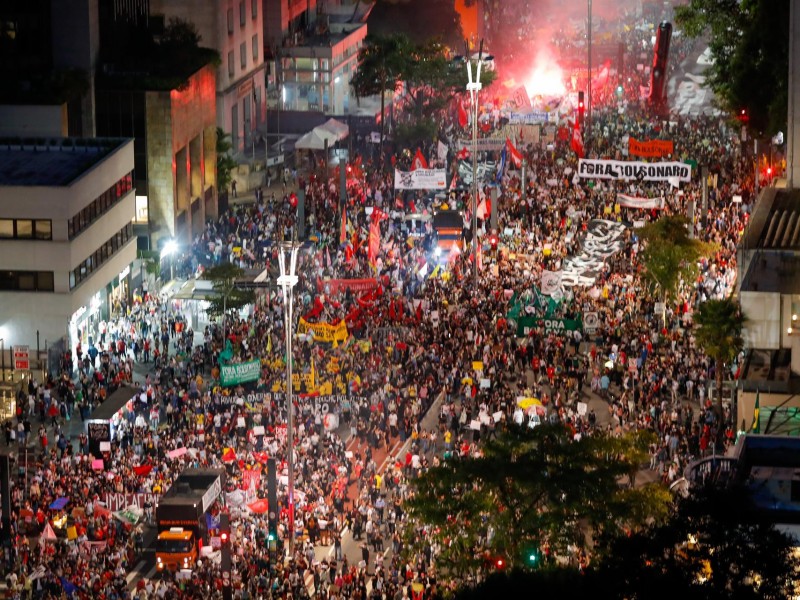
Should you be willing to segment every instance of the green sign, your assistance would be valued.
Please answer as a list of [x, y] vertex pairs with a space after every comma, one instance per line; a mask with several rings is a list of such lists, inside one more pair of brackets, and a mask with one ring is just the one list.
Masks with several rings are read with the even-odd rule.
[[222, 386], [228, 386], [237, 385], [241, 383], [258, 380], [261, 374], [261, 361], [257, 359], [248, 362], [233, 364], [221, 365], [220, 381]]
[[525, 316], [517, 318], [517, 336], [522, 337], [527, 336], [533, 328], [543, 329], [545, 334], [556, 333], [563, 333], [569, 331], [582, 330], [582, 324], [580, 320], [557, 318], [542, 318], [536, 317]]

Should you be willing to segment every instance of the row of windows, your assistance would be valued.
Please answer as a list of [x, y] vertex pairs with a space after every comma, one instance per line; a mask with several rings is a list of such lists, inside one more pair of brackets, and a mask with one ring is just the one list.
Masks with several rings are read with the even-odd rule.
[[47, 240], [52, 240], [52, 220], [46, 219], [37, 220], [29, 219], [0, 219], [0, 239]]
[[71, 240], [78, 235], [105, 213], [133, 188], [133, 172], [125, 175], [107, 190], [68, 221], [68, 236]]
[[[239, 4], [239, 19], [240, 27], [244, 27], [246, 23], [246, 3], [242, 0]], [[227, 12], [227, 22], [228, 34], [234, 34], [234, 13], [231, 7]], [[259, 0], [251, 0], [251, 16], [253, 20], [257, 19]]]
[[97, 269], [109, 259], [122, 247], [130, 240], [133, 235], [133, 223], [129, 223], [108, 240], [90, 256], [70, 272], [70, 289], [76, 287], [86, 279]]
[[[251, 45], [253, 64], [257, 63], [259, 58], [259, 51], [258, 34], [252, 36]], [[243, 71], [247, 69], [247, 46], [245, 41], [240, 44], [240, 66]], [[228, 52], [228, 71], [229, 77], [233, 78], [235, 74], [235, 54], [233, 50]]]
[[50, 292], [54, 291], [54, 272], [50, 271], [0, 271], [0, 290], [5, 291], [39, 291]]

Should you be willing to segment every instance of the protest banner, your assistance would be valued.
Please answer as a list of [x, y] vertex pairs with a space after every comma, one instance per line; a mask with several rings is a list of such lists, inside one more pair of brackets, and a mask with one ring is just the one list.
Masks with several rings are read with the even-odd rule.
[[607, 220], [595, 219], [589, 222], [586, 235], [580, 253], [574, 256], [566, 258], [562, 263], [562, 274], [561, 283], [563, 287], [586, 286], [593, 285], [597, 276], [603, 268], [606, 260], [622, 249], [625, 235], [625, 226], [618, 222]]
[[445, 169], [427, 169], [419, 168], [412, 171], [402, 171], [395, 169], [395, 183], [394, 185], [396, 189], [419, 189], [423, 190], [444, 189], [447, 187], [447, 178]]
[[326, 287], [330, 295], [337, 295], [346, 291], [357, 292], [368, 292], [378, 288], [380, 284], [376, 278], [365, 278], [363, 279], [331, 279], [323, 281], [324, 286]]
[[640, 141], [630, 136], [629, 140], [628, 151], [631, 156], [635, 156], [649, 158], [660, 158], [666, 155], [673, 154], [674, 150], [674, 143], [670, 140], [661, 140], [657, 139], [651, 140], [644, 140]]
[[639, 209], [663, 209], [664, 203], [662, 198], [652, 198], [636, 197], [619, 193], [617, 196], [617, 203], [620, 207]]
[[161, 496], [160, 494], [148, 493], [124, 493], [110, 492], [105, 494], [104, 501], [105, 507], [108, 511], [115, 512], [121, 511], [130, 506], [134, 506], [140, 509], [144, 508], [145, 504], [149, 502], [153, 507], [157, 504]]
[[623, 161], [599, 159], [579, 159], [578, 174], [580, 178], [611, 179], [654, 181], [667, 181], [674, 179], [678, 181], [687, 182], [691, 180], [691, 166], [685, 163], [677, 162], [665, 162], [651, 163], [632, 161]]
[[336, 324], [332, 324], [324, 322], [314, 323], [310, 323], [303, 318], [300, 318], [297, 328], [297, 333], [301, 335], [312, 332], [315, 341], [327, 343], [335, 343], [344, 342], [349, 336], [347, 325], [343, 319]]
[[224, 365], [220, 366], [220, 381], [222, 386], [226, 387], [240, 384], [241, 383], [258, 380], [261, 375], [261, 361], [257, 359], [248, 362]]
[[570, 332], [582, 329], [582, 325], [580, 320], [567, 319], [561, 318], [541, 318], [529, 316], [520, 316], [517, 321], [517, 336], [522, 337], [526, 336], [534, 329], [539, 328], [543, 330], [545, 334]]

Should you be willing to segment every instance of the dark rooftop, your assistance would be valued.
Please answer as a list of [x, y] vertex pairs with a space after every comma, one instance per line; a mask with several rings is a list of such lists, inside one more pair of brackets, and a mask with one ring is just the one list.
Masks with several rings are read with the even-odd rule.
[[112, 138], [65, 138], [41, 139], [0, 138], [0, 186], [37, 186], [54, 187], [67, 186], [123, 144], [125, 140]]

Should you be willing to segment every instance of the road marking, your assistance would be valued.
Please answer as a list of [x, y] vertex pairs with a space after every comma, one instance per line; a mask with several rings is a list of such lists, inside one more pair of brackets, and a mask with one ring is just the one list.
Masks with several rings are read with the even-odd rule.
[[145, 565], [145, 561], [141, 560], [136, 565], [132, 571], [126, 576], [126, 581], [129, 585], [138, 574], [139, 572]]

